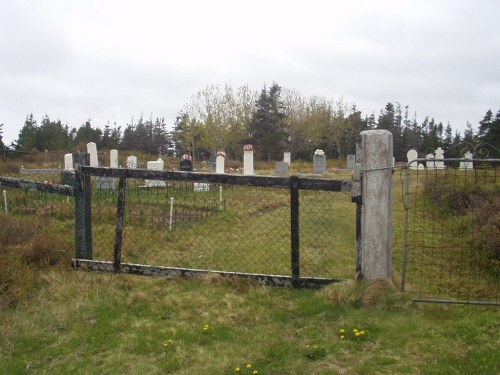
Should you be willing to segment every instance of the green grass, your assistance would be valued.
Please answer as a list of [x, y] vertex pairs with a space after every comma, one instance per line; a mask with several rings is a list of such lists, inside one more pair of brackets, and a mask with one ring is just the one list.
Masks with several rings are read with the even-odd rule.
[[[0, 322], [0, 373], [61, 373], [90, 374], [141, 373], [204, 374], [234, 374], [237, 367], [243, 368], [249, 363], [261, 374], [299, 374], [444, 373], [496, 373], [500, 370], [499, 329], [496, 310], [469, 306], [416, 305], [398, 296], [367, 308], [358, 308], [355, 285], [333, 285], [321, 290], [294, 290], [257, 286], [244, 281], [227, 281], [216, 278], [197, 280], [177, 280], [67, 271], [48, 270], [39, 274], [38, 281], [42, 285], [29, 300], [15, 308], [2, 311]], [[366, 333], [362, 336], [348, 335], [341, 340], [341, 328], [351, 333], [355, 328]]]

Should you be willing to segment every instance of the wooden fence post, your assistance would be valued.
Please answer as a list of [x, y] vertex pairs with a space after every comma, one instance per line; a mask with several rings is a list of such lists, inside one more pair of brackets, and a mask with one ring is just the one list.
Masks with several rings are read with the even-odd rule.
[[361, 170], [362, 174], [361, 201], [361, 220], [360, 267], [358, 278], [368, 280], [374, 280], [380, 278], [392, 278], [392, 241], [393, 219], [392, 184], [393, 160], [393, 143], [392, 134], [385, 130], [370, 130], [361, 132]]

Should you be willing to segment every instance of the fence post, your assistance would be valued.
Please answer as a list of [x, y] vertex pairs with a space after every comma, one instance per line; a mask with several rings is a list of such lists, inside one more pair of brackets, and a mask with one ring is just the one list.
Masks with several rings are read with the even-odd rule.
[[83, 176], [80, 167], [90, 164], [90, 155], [85, 153], [79, 153], [75, 155], [76, 164], [75, 162], [75, 230], [76, 252], [76, 258], [81, 259], [92, 259], [92, 238], [91, 215], [91, 180], [90, 176]]
[[292, 281], [292, 285], [297, 289], [300, 285], [300, 259], [299, 214], [299, 178], [296, 176], [290, 176], [290, 190], [291, 224], [291, 261]]
[[125, 218], [125, 205], [126, 183], [126, 170], [121, 170], [119, 178], [119, 190], [117, 206], [117, 223], [115, 235], [114, 259], [113, 266], [114, 272], [116, 273], [120, 272], [121, 268], [121, 257], [122, 245], [123, 233]]
[[392, 279], [392, 241], [393, 213], [392, 190], [393, 155], [393, 143], [392, 134], [386, 130], [370, 130], [361, 132], [361, 167], [362, 171], [361, 204], [360, 269], [358, 275], [358, 279], [372, 280], [383, 278]]

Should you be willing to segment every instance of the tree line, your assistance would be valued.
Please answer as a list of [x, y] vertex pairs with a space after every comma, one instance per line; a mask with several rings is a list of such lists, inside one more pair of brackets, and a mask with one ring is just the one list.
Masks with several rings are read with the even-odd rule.
[[500, 109], [495, 114], [490, 108], [479, 123], [477, 133], [469, 122], [463, 134], [453, 130], [449, 123], [445, 125], [431, 117], [425, 117], [420, 123], [409, 107], [396, 102], [390, 102], [377, 114], [364, 115], [352, 104], [317, 96], [305, 97], [294, 90], [282, 89], [276, 82], [269, 87], [265, 86], [258, 92], [244, 86], [235, 89], [230, 85], [211, 85], [193, 95], [178, 114], [171, 131], [163, 118], [150, 118], [145, 120], [142, 115], [136, 120], [132, 119], [124, 127], [107, 124], [102, 128], [92, 126], [90, 119], [78, 128], [70, 128], [59, 120], [53, 121], [46, 115], [39, 126], [33, 115], [28, 115], [14, 147], [18, 150], [67, 150], [89, 142], [94, 142], [101, 148], [112, 148], [143, 151], [151, 154], [190, 153], [196, 159], [205, 159], [219, 150], [224, 150], [230, 158], [238, 160], [242, 158], [244, 144], [253, 144], [257, 160], [281, 160], [284, 151], [292, 152], [292, 158], [310, 160], [315, 149], [323, 149], [329, 157], [342, 159], [355, 152], [360, 131], [372, 129], [387, 129], [393, 134], [395, 160], [406, 160], [407, 149], [414, 148], [422, 154], [441, 146], [446, 151], [463, 142], [475, 143], [483, 141], [500, 150]]

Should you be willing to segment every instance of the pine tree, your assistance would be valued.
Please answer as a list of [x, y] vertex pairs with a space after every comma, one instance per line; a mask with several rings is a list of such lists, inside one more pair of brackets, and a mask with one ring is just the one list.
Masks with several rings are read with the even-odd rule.
[[281, 87], [274, 82], [269, 91], [264, 87], [256, 103], [256, 109], [252, 115], [252, 119], [249, 125], [249, 132], [257, 154], [261, 159], [265, 158], [269, 161], [281, 158], [287, 143], [288, 135], [285, 126], [284, 120], [285, 116], [284, 111], [284, 107], [280, 100]]
[[482, 142], [486, 143], [491, 146], [497, 150], [493, 150], [496, 156], [500, 154], [500, 109], [493, 118], [493, 114], [490, 108], [486, 113], [483, 119], [479, 123], [478, 136], [478, 140]]

